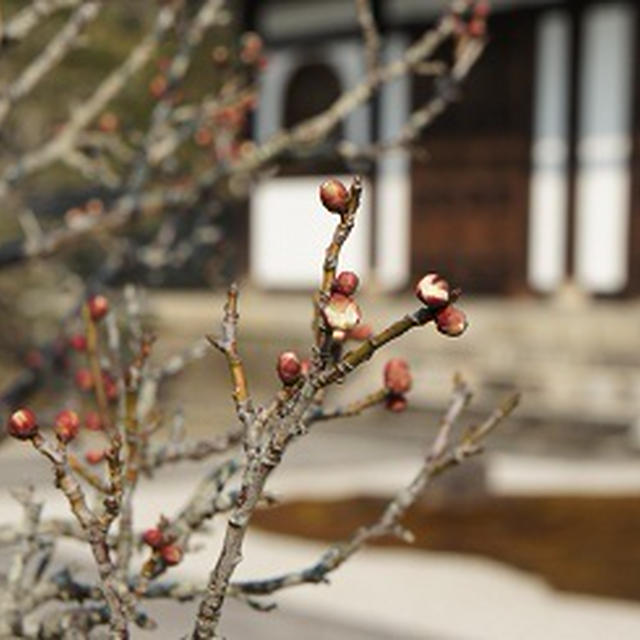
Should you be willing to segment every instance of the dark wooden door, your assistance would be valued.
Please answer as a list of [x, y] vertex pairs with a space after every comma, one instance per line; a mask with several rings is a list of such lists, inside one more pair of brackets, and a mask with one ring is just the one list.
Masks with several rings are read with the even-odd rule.
[[[463, 88], [463, 96], [425, 134], [421, 143], [428, 154], [426, 160], [414, 160], [412, 170], [412, 270], [415, 278], [428, 271], [440, 271], [470, 294], [511, 294], [526, 291], [527, 225], [530, 155], [535, 14], [531, 12], [509, 12], [493, 17], [490, 27], [491, 39], [485, 53]], [[427, 101], [433, 90], [431, 79], [417, 78], [414, 87], [414, 105], [419, 106]]]
[[[631, 188], [631, 214], [629, 240], [629, 277], [625, 294], [636, 296], [640, 295], [640, 64], [636, 64], [633, 72], [634, 94], [634, 99], [632, 125]], [[640, 54], [640, 12], [636, 12], [635, 45], [635, 54], [633, 59], [637, 61]]]

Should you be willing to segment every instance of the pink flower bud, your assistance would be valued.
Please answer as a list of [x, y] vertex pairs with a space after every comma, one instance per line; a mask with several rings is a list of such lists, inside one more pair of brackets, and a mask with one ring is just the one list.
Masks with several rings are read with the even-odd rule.
[[345, 338], [347, 332], [354, 328], [360, 322], [361, 316], [361, 312], [357, 304], [352, 298], [339, 293], [335, 293], [330, 296], [327, 305], [323, 307], [322, 312], [324, 318], [328, 326], [339, 333], [343, 333]]
[[309, 374], [311, 367], [311, 363], [310, 359], [306, 358], [302, 360], [301, 361], [301, 375], [306, 376]]
[[61, 442], [66, 444], [75, 438], [79, 432], [80, 422], [79, 416], [75, 411], [69, 410], [62, 410], [56, 415], [54, 426], [54, 430], [57, 437]]
[[288, 385], [294, 384], [300, 377], [302, 370], [302, 364], [297, 354], [291, 350], [280, 354], [278, 358], [276, 369], [279, 377], [283, 384]]
[[408, 392], [412, 385], [412, 378], [408, 363], [403, 358], [392, 358], [386, 364], [383, 371], [384, 385], [387, 390], [393, 394], [399, 395]]
[[165, 564], [169, 566], [173, 566], [179, 564], [182, 559], [184, 554], [180, 546], [173, 544], [168, 545], [164, 546], [160, 549], [160, 554]]
[[37, 434], [38, 430], [38, 425], [36, 416], [34, 412], [27, 408], [20, 408], [12, 413], [9, 418], [7, 424], [7, 432], [13, 437], [22, 440], [26, 440], [31, 438]]
[[113, 402], [117, 400], [119, 396], [119, 393], [117, 384], [110, 374], [104, 370], [102, 373], [102, 379], [104, 391], [108, 401]]
[[101, 295], [95, 295], [90, 298], [87, 303], [90, 315], [93, 321], [96, 322], [103, 318], [109, 310], [109, 303], [106, 297]]
[[94, 382], [93, 377], [91, 373], [87, 368], [81, 368], [76, 371], [74, 378], [76, 386], [83, 392], [89, 391], [93, 388]]
[[347, 296], [353, 295], [357, 289], [359, 284], [359, 278], [354, 272], [348, 271], [342, 271], [337, 277], [332, 286], [332, 291]]
[[93, 431], [97, 431], [101, 430], [103, 426], [101, 418], [99, 414], [95, 411], [89, 411], [85, 416], [85, 427], [89, 430]]
[[85, 351], [87, 346], [86, 336], [82, 334], [77, 333], [70, 336], [68, 342], [70, 347], [74, 350], [80, 352]]
[[321, 184], [319, 192], [322, 203], [327, 210], [334, 213], [342, 214], [346, 212], [349, 200], [349, 192], [342, 182], [335, 178], [332, 178], [325, 181]]
[[415, 293], [418, 298], [426, 305], [433, 308], [439, 308], [448, 304], [450, 299], [450, 290], [448, 282], [442, 278], [439, 274], [431, 273], [426, 275], [420, 280], [416, 286]]
[[407, 408], [408, 402], [405, 396], [401, 395], [390, 394], [387, 398], [385, 405], [388, 410], [394, 412], [402, 412]]
[[166, 541], [163, 532], [158, 528], [154, 527], [146, 530], [142, 535], [143, 542], [153, 549], [160, 549], [166, 545]]
[[85, 452], [85, 459], [88, 464], [93, 465], [98, 464], [104, 460], [105, 456], [105, 450], [92, 449]]
[[436, 325], [439, 332], [450, 337], [456, 337], [461, 335], [467, 329], [468, 325], [467, 318], [463, 311], [450, 304], [436, 313]]

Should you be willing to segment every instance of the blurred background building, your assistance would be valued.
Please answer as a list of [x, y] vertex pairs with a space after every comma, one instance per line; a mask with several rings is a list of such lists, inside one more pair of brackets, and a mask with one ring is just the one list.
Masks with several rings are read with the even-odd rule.
[[[634, 2], [499, 0], [492, 3], [489, 47], [460, 94], [462, 98], [426, 132], [417, 154], [399, 150], [361, 167], [371, 183], [366, 230], [351, 258], [361, 271], [373, 273], [378, 288], [393, 291], [403, 288], [435, 265], [471, 293], [510, 296], [526, 293], [555, 293], [570, 280], [580, 291], [594, 295], [633, 296], [640, 293], [640, 105], [640, 65], [636, 64], [638, 13]], [[350, 0], [246, 1], [245, 24], [264, 35], [270, 48], [268, 69], [264, 75], [254, 133], [259, 140], [326, 108], [345, 89], [354, 85], [366, 72], [359, 29]], [[307, 220], [315, 220], [315, 199], [303, 197], [318, 180], [308, 181], [307, 175], [343, 171], [341, 164], [329, 159], [325, 165], [291, 167], [287, 177], [264, 183], [253, 195], [248, 236], [250, 273], [255, 283], [274, 288], [303, 288], [312, 285], [316, 274], [310, 266], [311, 232]], [[411, 111], [425, 103], [434, 88], [434, 78], [416, 75], [389, 85], [372, 105], [354, 113], [334, 135], [360, 145], [394, 136]], [[378, 22], [385, 36], [382, 56], [391, 59], [441, 13], [446, 1], [378, 0], [375, 4]], [[284, 253], [269, 229], [287, 227], [287, 239], [295, 238], [301, 251]]]

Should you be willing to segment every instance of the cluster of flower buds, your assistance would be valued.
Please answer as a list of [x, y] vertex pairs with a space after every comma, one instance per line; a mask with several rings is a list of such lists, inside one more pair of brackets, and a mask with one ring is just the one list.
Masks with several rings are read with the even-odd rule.
[[408, 363], [403, 358], [392, 358], [386, 364], [383, 371], [383, 376], [384, 386], [388, 394], [386, 400], [386, 408], [394, 412], [400, 412], [406, 409], [407, 405], [406, 393], [411, 389], [412, 383], [412, 378]]
[[468, 325], [467, 318], [463, 311], [459, 309], [452, 304], [454, 298], [448, 282], [436, 273], [431, 273], [424, 276], [418, 283], [415, 290], [416, 295], [420, 301], [435, 312], [435, 322], [439, 332], [450, 337], [460, 336], [466, 329]]
[[173, 543], [167, 539], [162, 529], [158, 527], [153, 527], [145, 531], [142, 536], [142, 541], [152, 549], [157, 552], [166, 566], [173, 566], [180, 563], [184, 554], [182, 548], [178, 545]]

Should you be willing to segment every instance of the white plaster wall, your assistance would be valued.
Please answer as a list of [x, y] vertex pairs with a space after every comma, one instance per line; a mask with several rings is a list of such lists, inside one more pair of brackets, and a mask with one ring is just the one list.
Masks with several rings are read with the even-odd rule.
[[530, 285], [536, 290], [549, 292], [557, 288], [564, 280], [566, 260], [568, 188], [567, 164], [569, 68], [570, 40], [569, 20], [566, 12], [553, 10], [541, 15], [536, 28], [536, 63], [533, 148], [532, 153], [533, 164], [530, 187], [528, 249], [528, 277]]
[[[317, 287], [320, 282], [324, 252], [331, 239], [338, 217], [326, 211], [320, 203], [318, 192], [321, 178], [314, 177], [285, 177], [266, 180], [258, 185], [251, 200], [250, 219], [250, 268], [252, 281], [260, 287], [300, 289]], [[343, 250], [339, 268], [354, 270], [362, 278], [367, 278], [371, 264], [370, 247], [371, 221], [370, 184], [365, 180], [362, 200], [355, 227]], [[342, 180], [348, 185], [349, 177], [342, 176]]]
[[578, 160], [579, 164], [576, 188], [576, 204], [575, 269], [577, 281], [587, 290], [600, 293], [616, 293], [624, 287], [628, 278], [628, 242], [630, 207], [630, 177], [631, 127], [634, 5], [623, 2], [610, 2], [592, 6], [586, 14], [583, 28], [584, 60], [581, 77]]
[[[399, 290], [407, 284], [410, 274], [411, 187], [410, 174], [411, 165], [409, 154], [403, 150], [397, 150], [388, 153], [379, 159], [377, 167], [376, 196], [376, 232], [375, 236], [376, 258], [376, 280], [380, 288], [385, 291]], [[411, 86], [409, 78], [405, 76], [385, 86], [381, 92], [379, 135], [380, 140], [389, 140], [396, 136], [407, 119], [410, 110]], [[387, 61], [399, 58], [407, 45], [406, 37], [396, 36], [388, 39], [384, 52], [384, 56]]]

